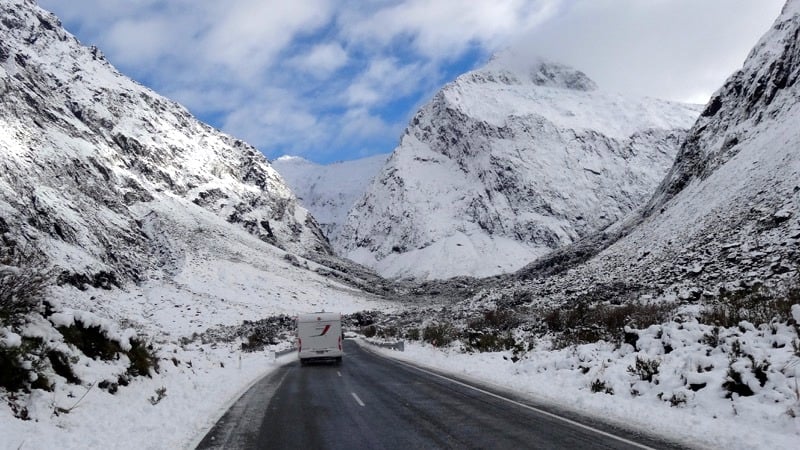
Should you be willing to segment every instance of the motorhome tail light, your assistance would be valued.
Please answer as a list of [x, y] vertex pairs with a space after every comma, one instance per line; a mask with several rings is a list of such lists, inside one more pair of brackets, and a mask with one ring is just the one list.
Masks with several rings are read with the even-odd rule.
[[338, 340], [338, 348], [341, 352], [342, 348], [342, 337], [340, 333]]
[[302, 339], [300, 338], [298, 338], [297, 341], [298, 352], [302, 351]]

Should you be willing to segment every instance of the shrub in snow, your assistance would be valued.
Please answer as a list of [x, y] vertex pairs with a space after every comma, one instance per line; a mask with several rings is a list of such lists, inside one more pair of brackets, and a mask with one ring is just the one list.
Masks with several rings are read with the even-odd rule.
[[689, 396], [686, 391], [680, 390], [672, 393], [668, 398], [663, 398], [665, 397], [664, 393], [659, 393], [658, 398], [669, 402], [672, 407], [682, 406], [686, 404], [688, 400]]
[[0, 387], [12, 392], [24, 389], [29, 386], [29, 377], [30, 371], [29, 366], [26, 362], [25, 353], [22, 347], [8, 347], [0, 346]]
[[0, 341], [0, 386], [11, 393], [19, 391], [28, 392], [32, 389], [39, 389], [49, 391], [53, 390], [53, 384], [48, 375], [48, 358], [49, 352], [44, 340], [38, 337], [18, 336], [13, 345], [3, 345], [3, 341]]
[[127, 372], [129, 376], [151, 376], [151, 371], [159, 373], [159, 360], [152, 344], [147, 343], [137, 338], [130, 340], [130, 349], [125, 352], [130, 362]]
[[157, 355], [152, 345], [146, 343], [140, 338], [133, 336], [119, 336], [109, 337], [107, 330], [100, 325], [88, 325], [79, 319], [74, 319], [71, 325], [66, 326], [62, 325], [57, 327], [58, 331], [62, 334], [65, 342], [73, 345], [84, 354], [89, 357], [106, 361], [119, 359], [120, 355], [125, 355], [129, 361], [127, 372], [129, 376], [151, 376], [151, 371], [158, 372], [159, 368]]
[[513, 310], [507, 309], [495, 309], [491, 310], [483, 311], [482, 315], [469, 321], [468, 327], [475, 330], [484, 330], [488, 329], [493, 330], [500, 330], [505, 331], [513, 329], [521, 324], [521, 319]]
[[591, 385], [591, 391], [594, 393], [603, 393], [611, 395], [614, 395], [613, 388], [606, 383], [606, 382], [599, 379], [595, 379]]
[[486, 332], [468, 331], [466, 334], [467, 348], [472, 351], [483, 352], [494, 352], [506, 350], [515, 350], [515, 354], [523, 350], [522, 345], [517, 343], [510, 332]]
[[155, 390], [155, 395], [150, 397], [149, 400], [150, 403], [155, 406], [157, 404], [163, 399], [166, 397], [166, 387], [162, 387]]
[[262, 351], [267, 345], [276, 345], [283, 341], [293, 340], [295, 324], [294, 319], [287, 315], [277, 315], [254, 321], [246, 320], [239, 325], [221, 326], [210, 329], [200, 335], [193, 335], [191, 339], [186, 339], [182, 342], [186, 344], [199, 338], [204, 343], [210, 343], [221, 342], [228, 343], [241, 340], [241, 347], [243, 351], [248, 352]]
[[296, 267], [301, 267], [301, 264], [299, 259], [294, 255], [290, 253], [286, 253], [283, 257], [284, 260], [288, 262], [292, 265]]
[[80, 384], [81, 381], [74, 372], [70, 364], [69, 356], [62, 352], [51, 348], [47, 353], [48, 360], [55, 373], [64, 378], [69, 384]]
[[24, 316], [36, 310], [42, 301], [47, 290], [52, 284], [53, 274], [47, 263], [45, 258], [41, 253], [15, 245], [10, 247], [0, 247], [0, 325], [11, 325], [19, 323]]
[[510, 310], [495, 309], [485, 311], [478, 317], [468, 321], [467, 329], [463, 332], [461, 337], [466, 343], [467, 350], [481, 352], [494, 352], [508, 350], [514, 350], [515, 358], [525, 351], [524, 345], [516, 341], [511, 330], [520, 325], [521, 320], [517, 314]]
[[655, 359], [651, 360], [637, 355], [635, 363], [635, 367], [630, 365], [627, 370], [631, 374], [637, 376], [640, 380], [648, 382], [653, 382], [655, 376], [659, 373], [660, 361]]
[[423, 341], [433, 344], [434, 346], [441, 347], [449, 345], [456, 337], [456, 331], [453, 325], [449, 323], [440, 323], [438, 324], [431, 324], [424, 328], [422, 335]]
[[758, 325], [774, 321], [785, 322], [791, 318], [791, 308], [793, 304], [800, 303], [800, 287], [767, 289], [762, 284], [755, 284], [749, 287], [734, 291], [721, 290], [720, 295], [709, 305], [705, 309], [700, 318], [700, 322], [725, 327], [736, 327], [742, 322], [747, 322]]
[[610, 303], [593, 303], [586, 301], [580, 301], [574, 304], [566, 305], [543, 311], [542, 315], [543, 321], [549, 331], [558, 334], [559, 338], [554, 340], [554, 345], [556, 349], [604, 340], [610, 342], [618, 341], [626, 334], [625, 327], [630, 326], [645, 328], [651, 325], [663, 323], [672, 317], [676, 308], [676, 304], [667, 302], [657, 303], [646, 303], [636, 302], [619, 305]]
[[767, 359], [758, 360], [751, 354], [744, 351], [740, 340], [736, 340], [731, 344], [730, 360], [729, 367], [726, 375], [726, 379], [722, 386], [728, 393], [725, 397], [730, 398], [735, 394], [741, 396], [751, 396], [766, 384], [770, 367], [770, 363]]

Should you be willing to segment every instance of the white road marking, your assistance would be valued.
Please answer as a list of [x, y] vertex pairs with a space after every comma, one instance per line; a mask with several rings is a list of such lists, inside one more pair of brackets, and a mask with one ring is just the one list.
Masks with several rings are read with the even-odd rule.
[[584, 429], [618, 441], [645, 450], [654, 450], [653, 448], [624, 438], [558, 415], [511, 399], [479, 388], [457, 380], [422, 368], [402, 361], [381, 355], [368, 349], [364, 349], [371, 353], [389, 359], [399, 364], [410, 368], [451, 382], [467, 388], [490, 396], [544, 415], [570, 424], [576, 427]]
[[351, 393], [351, 394], [357, 403], [362, 407], [366, 406], [365, 405], [363, 401], [358, 397], [356, 393], [352, 392]]
[[340, 371], [337, 371], [337, 374], [340, 378], [342, 376]]

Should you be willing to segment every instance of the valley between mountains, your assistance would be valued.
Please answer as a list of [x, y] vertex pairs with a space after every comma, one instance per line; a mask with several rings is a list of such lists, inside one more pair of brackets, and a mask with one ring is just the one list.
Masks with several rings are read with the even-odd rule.
[[523, 58], [509, 50], [445, 85], [413, 116], [391, 154], [323, 166], [291, 155], [270, 162], [259, 150], [196, 119], [186, 108], [127, 77], [106, 60], [100, 48], [85, 46], [33, 0], [0, 1], [0, 448], [184, 448], [196, 445], [232, 403], [259, 380], [294, 360], [294, 315], [312, 311], [341, 311], [347, 335], [367, 346], [404, 341], [405, 352], [372, 349], [392, 358], [504, 388], [522, 397], [692, 448], [794, 448], [800, 433], [800, 89], [800, 0], [790, 0], [744, 62], [703, 106], [605, 92], [585, 73], [555, 61]]

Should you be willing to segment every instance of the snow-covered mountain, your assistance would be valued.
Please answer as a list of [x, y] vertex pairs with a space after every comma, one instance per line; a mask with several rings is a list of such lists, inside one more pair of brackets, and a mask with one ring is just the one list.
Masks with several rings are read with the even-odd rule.
[[[0, 216], [5, 225], [32, 241], [36, 239], [63, 269], [91, 276], [103, 271], [130, 279], [141, 279], [145, 269], [164, 261], [152, 261], [155, 227], [164, 214], [184, 215], [183, 209], [200, 208], [244, 229], [265, 242], [299, 254], [329, 251], [327, 241], [308, 212], [298, 205], [291, 191], [259, 151], [196, 120], [181, 106], [126, 78], [109, 64], [97, 48], [86, 48], [60, 27], [58, 19], [28, 1], [2, 1], [0, 30], [0, 149], [0, 186]], [[184, 205], [168, 213], [148, 205], [165, 202]]]
[[793, 0], [788, 2], [772, 29], [759, 41], [743, 65], [714, 95], [689, 133], [666, 177], [643, 208], [623, 222], [536, 261], [517, 274], [524, 279], [538, 280], [522, 288], [552, 298], [571, 298], [575, 292], [595, 291], [613, 283], [624, 286], [629, 294], [668, 298], [676, 296], [682, 299], [714, 298], [721, 293], [761, 284], [779, 285], [796, 276], [800, 258], [800, 127], [800, 87], [797, 82], [800, 75], [800, 1]]
[[389, 156], [382, 154], [356, 160], [338, 162], [325, 165], [318, 164], [296, 156], [284, 156], [272, 161], [272, 165], [286, 181], [297, 197], [301, 205], [310, 211], [332, 244], [336, 244], [343, 224], [349, 211], [362, 196], [370, 182], [386, 162]]
[[[247, 144], [196, 120], [186, 109], [125, 77], [108, 63], [97, 48], [86, 48], [62, 28], [57, 18], [29, 0], [0, 0], [0, 268], [7, 269], [6, 255], [42, 253], [58, 275], [48, 297], [52, 308], [93, 313], [109, 323], [126, 324], [155, 335], [185, 336], [218, 324], [231, 324], [284, 312], [289, 314], [322, 308], [346, 311], [371, 298], [352, 286], [355, 276], [340, 275], [338, 269], [301, 258], [314, 252], [316, 260], [331, 261], [329, 243], [316, 223], [260, 152]], [[0, 323], [0, 334], [9, 331]], [[331, 278], [349, 281], [348, 286]]]
[[636, 99], [601, 91], [584, 73], [556, 63], [540, 61], [522, 63], [518, 56], [508, 51], [497, 56], [483, 68], [463, 75], [443, 89], [415, 115], [390, 159], [352, 211], [335, 246], [354, 261], [373, 267], [385, 276], [443, 278], [460, 275], [484, 276], [516, 270], [535, 258], [613, 223], [647, 200], [672, 163], [683, 136], [699, 114], [699, 107], [649, 99]]
[[[356, 271], [331, 255], [328, 240], [282, 179], [257, 150], [196, 120], [186, 109], [125, 77], [112, 67], [97, 48], [86, 48], [62, 28], [57, 18], [29, 0], [0, 0], [0, 373], [0, 446], [46, 448], [131, 447], [142, 445], [142, 421], [163, 424], [165, 417], [193, 409], [183, 430], [166, 436], [147, 436], [145, 447], [185, 447], [228, 398], [265, 371], [264, 352], [232, 360], [244, 348], [289, 345], [290, 315], [322, 309], [345, 312], [393, 307], [356, 287], [371, 284], [372, 292], [382, 289], [372, 274]], [[132, 407], [158, 391], [152, 405], [162, 400], [168, 386], [171, 399], [185, 398], [162, 415]]]

